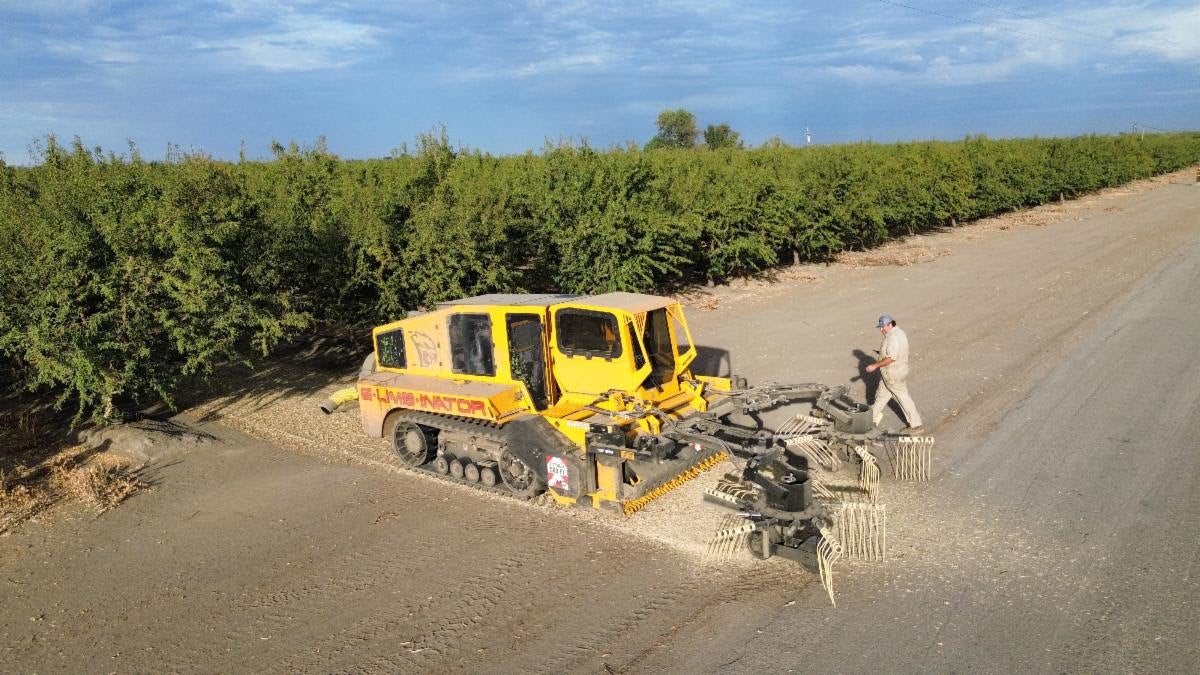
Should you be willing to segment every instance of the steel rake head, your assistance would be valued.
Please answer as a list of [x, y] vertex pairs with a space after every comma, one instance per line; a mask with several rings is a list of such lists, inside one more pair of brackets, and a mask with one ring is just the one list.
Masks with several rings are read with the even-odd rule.
[[746, 520], [735, 514], [729, 514], [723, 518], [717, 529], [709, 539], [704, 558], [707, 562], [716, 562], [730, 559], [745, 549], [748, 536], [756, 529], [756, 524]]
[[837, 472], [841, 466], [841, 462], [836, 453], [827, 441], [812, 435], [800, 435], [785, 439], [785, 445], [789, 448], [804, 455], [815, 464], [831, 472]]
[[919, 482], [931, 480], [932, 450], [935, 441], [934, 437], [901, 436], [884, 442], [893, 468], [893, 476], [900, 480]]
[[824, 427], [829, 425], [828, 420], [807, 415], [796, 415], [783, 424], [779, 428], [775, 433], [775, 437], [784, 440], [798, 436], [807, 435]]
[[840, 544], [841, 551], [849, 558], [868, 561], [884, 561], [886, 554], [886, 505], [861, 502], [843, 502], [832, 508], [832, 517], [835, 536]]
[[754, 489], [745, 485], [735, 478], [727, 476], [720, 479], [716, 485], [705, 489], [704, 494], [711, 501], [733, 508], [739, 508], [741, 502], [754, 501], [758, 495]]

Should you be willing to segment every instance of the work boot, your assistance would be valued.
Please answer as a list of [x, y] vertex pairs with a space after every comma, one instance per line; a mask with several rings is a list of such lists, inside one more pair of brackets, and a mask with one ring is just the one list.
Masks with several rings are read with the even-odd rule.
[[902, 429], [900, 433], [908, 435], [915, 435], [919, 434], [924, 433], [925, 429], [923, 426], [918, 426], [914, 427], [906, 427]]

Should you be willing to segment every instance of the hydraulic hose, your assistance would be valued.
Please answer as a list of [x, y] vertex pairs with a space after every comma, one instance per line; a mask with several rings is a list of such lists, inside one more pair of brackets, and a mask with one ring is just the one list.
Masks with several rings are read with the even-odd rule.
[[326, 414], [331, 414], [340, 407], [345, 404], [358, 399], [358, 391], [356, 387], [351, 387], [336, 391], [325, 401], [320, 404], [320, 409]]

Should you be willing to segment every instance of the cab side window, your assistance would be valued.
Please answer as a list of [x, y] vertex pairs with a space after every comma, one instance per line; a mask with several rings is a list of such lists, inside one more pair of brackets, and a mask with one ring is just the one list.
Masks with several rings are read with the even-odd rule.
[[457, 314], [449, 316], [449, 334], [453, 373], [490, 376], [495, 376], [494, 349], [491, 321], [487, 314]]
[[403, 329], [396, 329], [378, 335], [376, 339], [378, 364], [382, 367], [397, 368], [406, 368], [406, 359]]

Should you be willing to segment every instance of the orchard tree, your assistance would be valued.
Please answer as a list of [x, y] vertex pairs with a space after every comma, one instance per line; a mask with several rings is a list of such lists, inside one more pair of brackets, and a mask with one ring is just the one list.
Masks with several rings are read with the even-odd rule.
[[696, 118], [692, 113], [684, 109], [667, 109], [659, 113], [657, 120], [658, 133], [646, 146], [646, 150], [660, 148], [674, 148], [691, 149], [696, 146], [696, 139], [699, 134]]
[[732, 129], [728, 123], [722, 123], [718, 125], [709, 124], [703, 133], [705, 144], [708, 148], [715, 150], [725, 148], [742, 148], [743, 145], [740, 138], [740, 134]]

